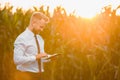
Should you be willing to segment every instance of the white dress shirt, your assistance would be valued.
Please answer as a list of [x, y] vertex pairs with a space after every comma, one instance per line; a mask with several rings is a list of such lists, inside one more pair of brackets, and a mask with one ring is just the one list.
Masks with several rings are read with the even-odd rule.
[[[26, 29], [26, 30], [17, 37], [14, 43], [14, 61], [16, 65], [18, 70], [22, 71], [26, 71], [35, 72], [35, 73], [39, 72], [38, 63], [36, 59], [36, 56], [38, 53], [37, 47], [34, 35], [34, 33], [27, 28]], [[40, 52], [43, 53], [44, 53], [44, 41], [40, 35], [37, 35], [37, 37], [40, 47]], [[43, 64], [44, 61], [46, 61], [41, 59], [41, 69], [42, 73], [44, 71]]]

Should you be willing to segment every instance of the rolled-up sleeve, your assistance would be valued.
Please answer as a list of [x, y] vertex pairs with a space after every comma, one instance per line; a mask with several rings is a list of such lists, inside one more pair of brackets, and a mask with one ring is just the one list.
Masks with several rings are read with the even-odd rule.
[[15, 41], [14, 46], [14, 60], [15, 64], [17, 64], [18, 65], [27, 63], [28, 64], [36, 60], [36, 57], [34, 56], [28, 56], [30, 57], [26, 56], [25, 55], [25, 51], [26, 47], [24, 42], [25, 41], [19, 38]]

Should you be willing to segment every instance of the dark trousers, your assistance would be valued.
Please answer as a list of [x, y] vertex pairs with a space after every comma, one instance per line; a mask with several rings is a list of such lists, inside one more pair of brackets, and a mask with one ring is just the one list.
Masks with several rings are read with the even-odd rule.
[[16, 71], [15, 76], [15, 80], [42, 80], [42, 73], [39, 73], [27, 72]]

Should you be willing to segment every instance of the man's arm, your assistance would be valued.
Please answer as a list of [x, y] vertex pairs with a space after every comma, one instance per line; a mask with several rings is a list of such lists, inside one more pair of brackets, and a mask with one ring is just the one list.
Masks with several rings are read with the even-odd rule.
[[17, 39], [14, 44], [14, 60], [15, 64], [19, 64], [30, 63], [36, 60], [36, 56], [30, 56], [28, 57], [24, 55], [25, 51], [25, 47], [26, 47], [23, 40], [21, 39]]

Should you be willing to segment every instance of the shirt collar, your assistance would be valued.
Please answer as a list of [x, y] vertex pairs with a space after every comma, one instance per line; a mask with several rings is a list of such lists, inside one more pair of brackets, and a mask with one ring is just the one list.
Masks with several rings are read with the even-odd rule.
[[27, 33], [31, 36], [34, 36], [34, 34], [30, 29], [26, 28]]

